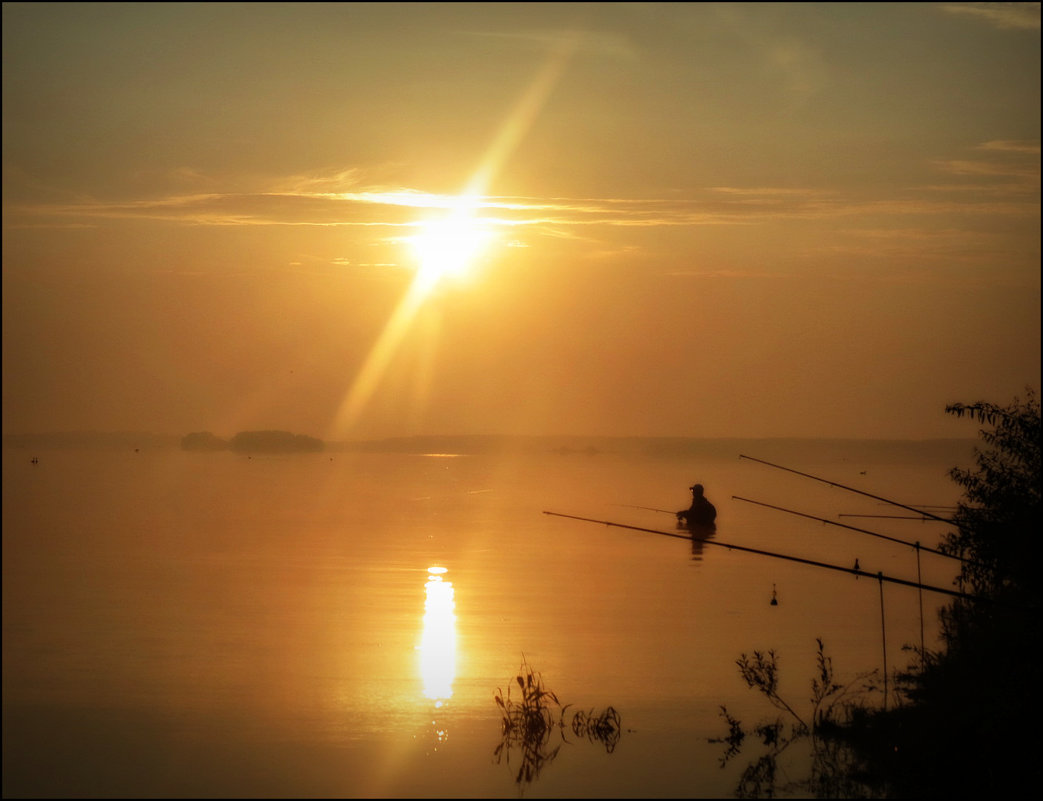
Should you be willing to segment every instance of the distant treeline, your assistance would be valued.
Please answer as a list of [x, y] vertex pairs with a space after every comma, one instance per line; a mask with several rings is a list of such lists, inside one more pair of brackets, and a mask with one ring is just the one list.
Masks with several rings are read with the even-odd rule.
[[244, 431], [228, 439], [204, 430], [183, 436], [128, 432], [73, 432], [42, 434], [3, 435], [4, 448], [39, 449], [141, 450], [179, 447], [183, 450], [286, 453], [301, 452], [403, 453], [412, 454], [446, 453], [471, 455], [522, 454], [552, 454], [571, 459], [625, 457], [665, 459], [736, 458], [743, 454], [792, 466], [794, 457], [800, 460], [797, 466], [818, 462], [857, 461], [860, 465], [876, 463], [931, 463], [968, 464], [978, 440], [949, 438], [888, 440], [854, 439], [639, 437], [464, 435], [396, 437], [382, 439], [329, 442], [285, 431]]
[[305, 435], [278, 430], [241, 431], [229, 439], [221, 438], [210, 432], [196, 432], [185, 435], [181, 440], [181, 448], [185, 450], [200, 451], [208, 451], [231, 450], [237, 452], [278, 453], [305, 452], [319, 452], [324, 450], [325, 444], [322, 440]]

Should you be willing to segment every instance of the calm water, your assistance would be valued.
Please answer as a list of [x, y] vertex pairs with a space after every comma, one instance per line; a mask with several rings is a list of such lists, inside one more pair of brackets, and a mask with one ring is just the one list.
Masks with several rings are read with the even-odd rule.
[[[907, 664], [901, 645], [920, 642], [920, 602], [916, 589], [884, 584], [883, 619], [878, 581], [724, 548], [543, 514], [544, 510], [676, 532], [672, 517], [635, 506], [675, 509], [688, 505], [688, 485], [700, 480], [720, 513], [714, 543], [732, 543], [848, 566], [915, 580], [918, 566], [913, 549], [736, 499], [737, 495], [933, 546], [946, 528], [938, 524], [879, 518], [837, 519], [837, 514], [902, 514], [876, 500], [731, 455], [666, 457], [548, 452], [514, 456], [329, 453], [273, 457], [167, 451], [3, 451], [3, 632], [4, 796], [276, 796], [571, 797], [729, 796], [756, 748], [721, 767], [721, 703], [749, 725], [775, 711], [742, 684], [733, 661], [744, 651], [774, 649], [780, 656], [783, 695], [806, 707], [818, 636], [824, 639], [841, 681], [863, 671]], [[493, 757], [502, 736], [494, 692], [506, 688], [524, 658], [572, 709], [618, 709], [624, 731], [611, 752], [601, 743], [573, 737], [530, 783], [515, 783], [520, 755]], [[846, 449], [825, 457], [792, 447], [745, 453], [903, 503], [951, 505], [960, 495], [946, 471], [969, 462], [969, 447], [950, 460]], [[950, 588], [954, 570], [951, 561], [923, 553], [922, 581]], [[923, 594], [925, 640], [934, 646], [939, 595]]]

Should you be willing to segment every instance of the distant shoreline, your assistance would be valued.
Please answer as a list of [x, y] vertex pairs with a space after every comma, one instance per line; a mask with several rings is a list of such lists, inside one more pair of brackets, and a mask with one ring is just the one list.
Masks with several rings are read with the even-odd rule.
[[[768, 459], [776, 452], [787, 453], [799, 448], [809, 458], [843, 459], [845, 453], [856, 452], [859, 460], [905, 458], [966, 460], [980, 442], [974, 437], [960, 438], [885, 439], [780, 437], [732, 438], [606, 436], [448, 435], [395, 437], [323, 443], [323, 453], [394, 453], [411, 454], [445, 453], [467, 455], [522, 453], [547, 453], [576, 458], [593, 458], [610, 455], [670, 457], [737, 457], [740, 453]], [[134, 450], [180, 449], [184, 435], [125, 432], [58, 432], [27, 434], [4, 434], [4, 449], [30, 450]]]

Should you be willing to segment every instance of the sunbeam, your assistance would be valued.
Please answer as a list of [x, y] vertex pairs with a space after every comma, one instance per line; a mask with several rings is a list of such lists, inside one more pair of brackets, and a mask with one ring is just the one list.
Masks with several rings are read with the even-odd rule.
[[[409, 330], [419, 310], [434, 288], [445, 278], [462, 276], [476, 257], [493, 240], [492, 221], [484, 221], [477, 216], [489, 187], [502, 166], [537, 118], [577, 47], [578, 37], [570, 36], [561, 40], [539, 73], [518, 101], [497, 134], [464, 192], [452, 202], [447, 215], [418, 223], [421, 232], [409, 238], [418, 258], [418, 266], [413, 280], [360, 368], [335, 417], [330, 437], [338, 438], [348, 434], [359, 420]], [[444, 199], [437, 205], [445, 207]]]

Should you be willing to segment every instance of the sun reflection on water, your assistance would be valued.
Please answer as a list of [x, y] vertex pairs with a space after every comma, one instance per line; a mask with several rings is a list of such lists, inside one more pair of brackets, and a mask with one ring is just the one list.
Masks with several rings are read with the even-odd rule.
[[446, 568], [433, 566], [428, 568], [428, 575], [425, 587], [425, 613], [423, 619], [423, 631], [420, 647], [420, 670], [425, 697], [435, 701], [435, 707], [439, 708], [451, 697], [456, 665], [456, 621], [453, 583], [445, 579]]

